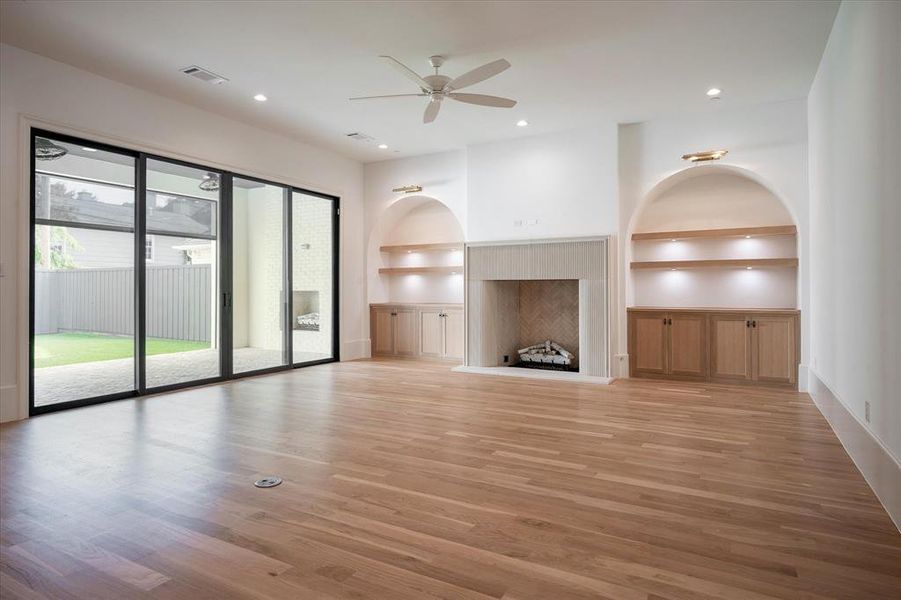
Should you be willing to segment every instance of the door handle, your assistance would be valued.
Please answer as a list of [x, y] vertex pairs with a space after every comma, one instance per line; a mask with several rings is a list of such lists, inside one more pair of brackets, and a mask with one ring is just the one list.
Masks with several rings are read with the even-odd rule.
[[666, 325], [667, 323], [667, 319], [665, 318], [663, 318], [663, 324]]
[[746, 327], [750, 328], [748, 327], [752, 326], [749, 324], [751, 323], [750, 320], [747, 320], [746, 323]]
[[672, 325], [672, 320], [670, 319], [667, 320], [667, 325]]
[[756, 320], [752, 320], [751, 324], [753, 328], [756, 328], [757, 326]]

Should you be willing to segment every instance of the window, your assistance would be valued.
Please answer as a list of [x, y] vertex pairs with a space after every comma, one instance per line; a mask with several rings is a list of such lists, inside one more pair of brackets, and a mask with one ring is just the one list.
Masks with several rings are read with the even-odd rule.
[[147, 235], [145, 241], [145, 260], [148, 262], [152, 262], [154, 259], [154, 237], [151, 235]]

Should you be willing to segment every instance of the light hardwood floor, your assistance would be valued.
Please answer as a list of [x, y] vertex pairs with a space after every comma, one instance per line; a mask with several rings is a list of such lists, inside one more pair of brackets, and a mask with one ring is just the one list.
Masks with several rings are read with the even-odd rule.
[[[646, 381], [621, 381], [609, 387], [452, 373], [446, 363], [382, 359], [321, 366], [139, 400], [118, 402], [39, 417], [0, 428], [2, 514], [0, 584], [3, 598], [281, 598], [352, 599], [502, 598], [506, 600], [749, 598], [897, 598], [901, 587], [901, 538], [808, 396], [784, 390]], [[251, 481], [266, 474], [282, 475], [286, 483], [269, 490], [254, 489]]]

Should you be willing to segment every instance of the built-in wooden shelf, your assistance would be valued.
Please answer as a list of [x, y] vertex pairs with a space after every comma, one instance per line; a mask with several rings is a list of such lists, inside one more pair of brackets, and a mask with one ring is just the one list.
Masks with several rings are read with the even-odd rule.
[[379, 269], [379, 273], [389, 275], [412, 274], [445, 274], [462, 273], [464, 268], [461, 264], [458, 266], [429, 266], [407, 267], [384, 267]]
[[451, 242], [447, 243], [410, 244], [402, 245], [388, 245], [380, 246], [380, 251], [388, 253], [422, 252], [445, 251], [458, 251], [463, 249], [463, 242]]
[[639, 269], [688, 269], [711, 268], [775, 267], [788, 268], [798, 266], [798, 258], [757, 258], [755, 259], [721, 259], [699, 260], [657, 261], [631, 262], [632, 270]]
[[770, 226], [739, 228], [697, 230], [632, 233], [632, 241], [654, 240], [702, 238], [720, 238], [733, 237], [756, 236], [796, 235], [796, 228], [793, 224], [782, 226]]

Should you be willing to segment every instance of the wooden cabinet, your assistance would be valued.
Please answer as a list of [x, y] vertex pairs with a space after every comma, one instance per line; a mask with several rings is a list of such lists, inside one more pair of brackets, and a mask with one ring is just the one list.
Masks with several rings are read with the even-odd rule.
[[674, 312], [667, 316], [668, 341], [667, 346], [667, 374], [704, 379], [707, 375], [707, 320], [704, 315], [693, 313], [678, 313]]
[[420, 310], [420, 352], [422, 356], [441, 357], [444, 353], [444, 314], [442, 308], [428, 308]]
[[710, 340], [711, 362], [710, 378], [724, 381], [733, 380], [745, 381], [753, 379], [751, 368], [751, 336], [750, 321], [745, 314], [715, 314], [710, 316], [711, 335]]
[[707, 380], [728, 383], [751, 383], [796, 385], [800, 354], [798, 333], [799, 311], [744, 311], [685, 309], [676, 310], [654, 309], [629, 309], [629, 334], [630, 376], [635, 377], [649, 377], [691, 380]]
[[418, 332], [417, 313], [414, 309], [404, 308], [396, 308], [394, 314], [394, 354], [401, 356], [415, 356], [418, 351]]
[[373, 355], [387, 355], [412, 356], [416, 354], [418, 350], [417, 314], [413, 309], [390, 306], [371, 307], [370, 323], [371, 335], [371, 346]]
[[446, 310], [445, 321], [445, 351], [444, 358], [453, 359], [462, 361], [464, 356], [465, 323], [464, 318], [464, 313], [462, 309], [457, 308]]
[[463, 310], [451, 308], [422, 308], [420, 312], [420, 355], [429, 357], [463, 359]]
[[630, 322], [630, 358], [633, 376], [644, 374], [665, 374], [667, 345], [666, 313], [650, 313], [632, 314]]
[[674, 375], [688, 379], [703, 379], [707, 372], [706, 349], [706, 318], [699, 314], [659, 311], [630, 312], [629, 325], [630, 370], [633, 377], [644, 376], [663, 376]]
[[372, 305], [370, 318], [371, 322], [371, 346], [373, 355], [418, 356], [452, 359], [463, 359], [464, 320], [462, 307], [458, 305], [439, 306], [435, 305]]
[[377, 308], [372, 308], [370, 321], [371, 327], [371, 344], [373, 354], [388, 355], [394, 354], [394, 309], [390, 307], [381, 307]]
[[787, 316], [752, 315], [752, 374], [755, 381], [796, 385], [798, 356], [794, 350], [798, 344], [797, 319]]

